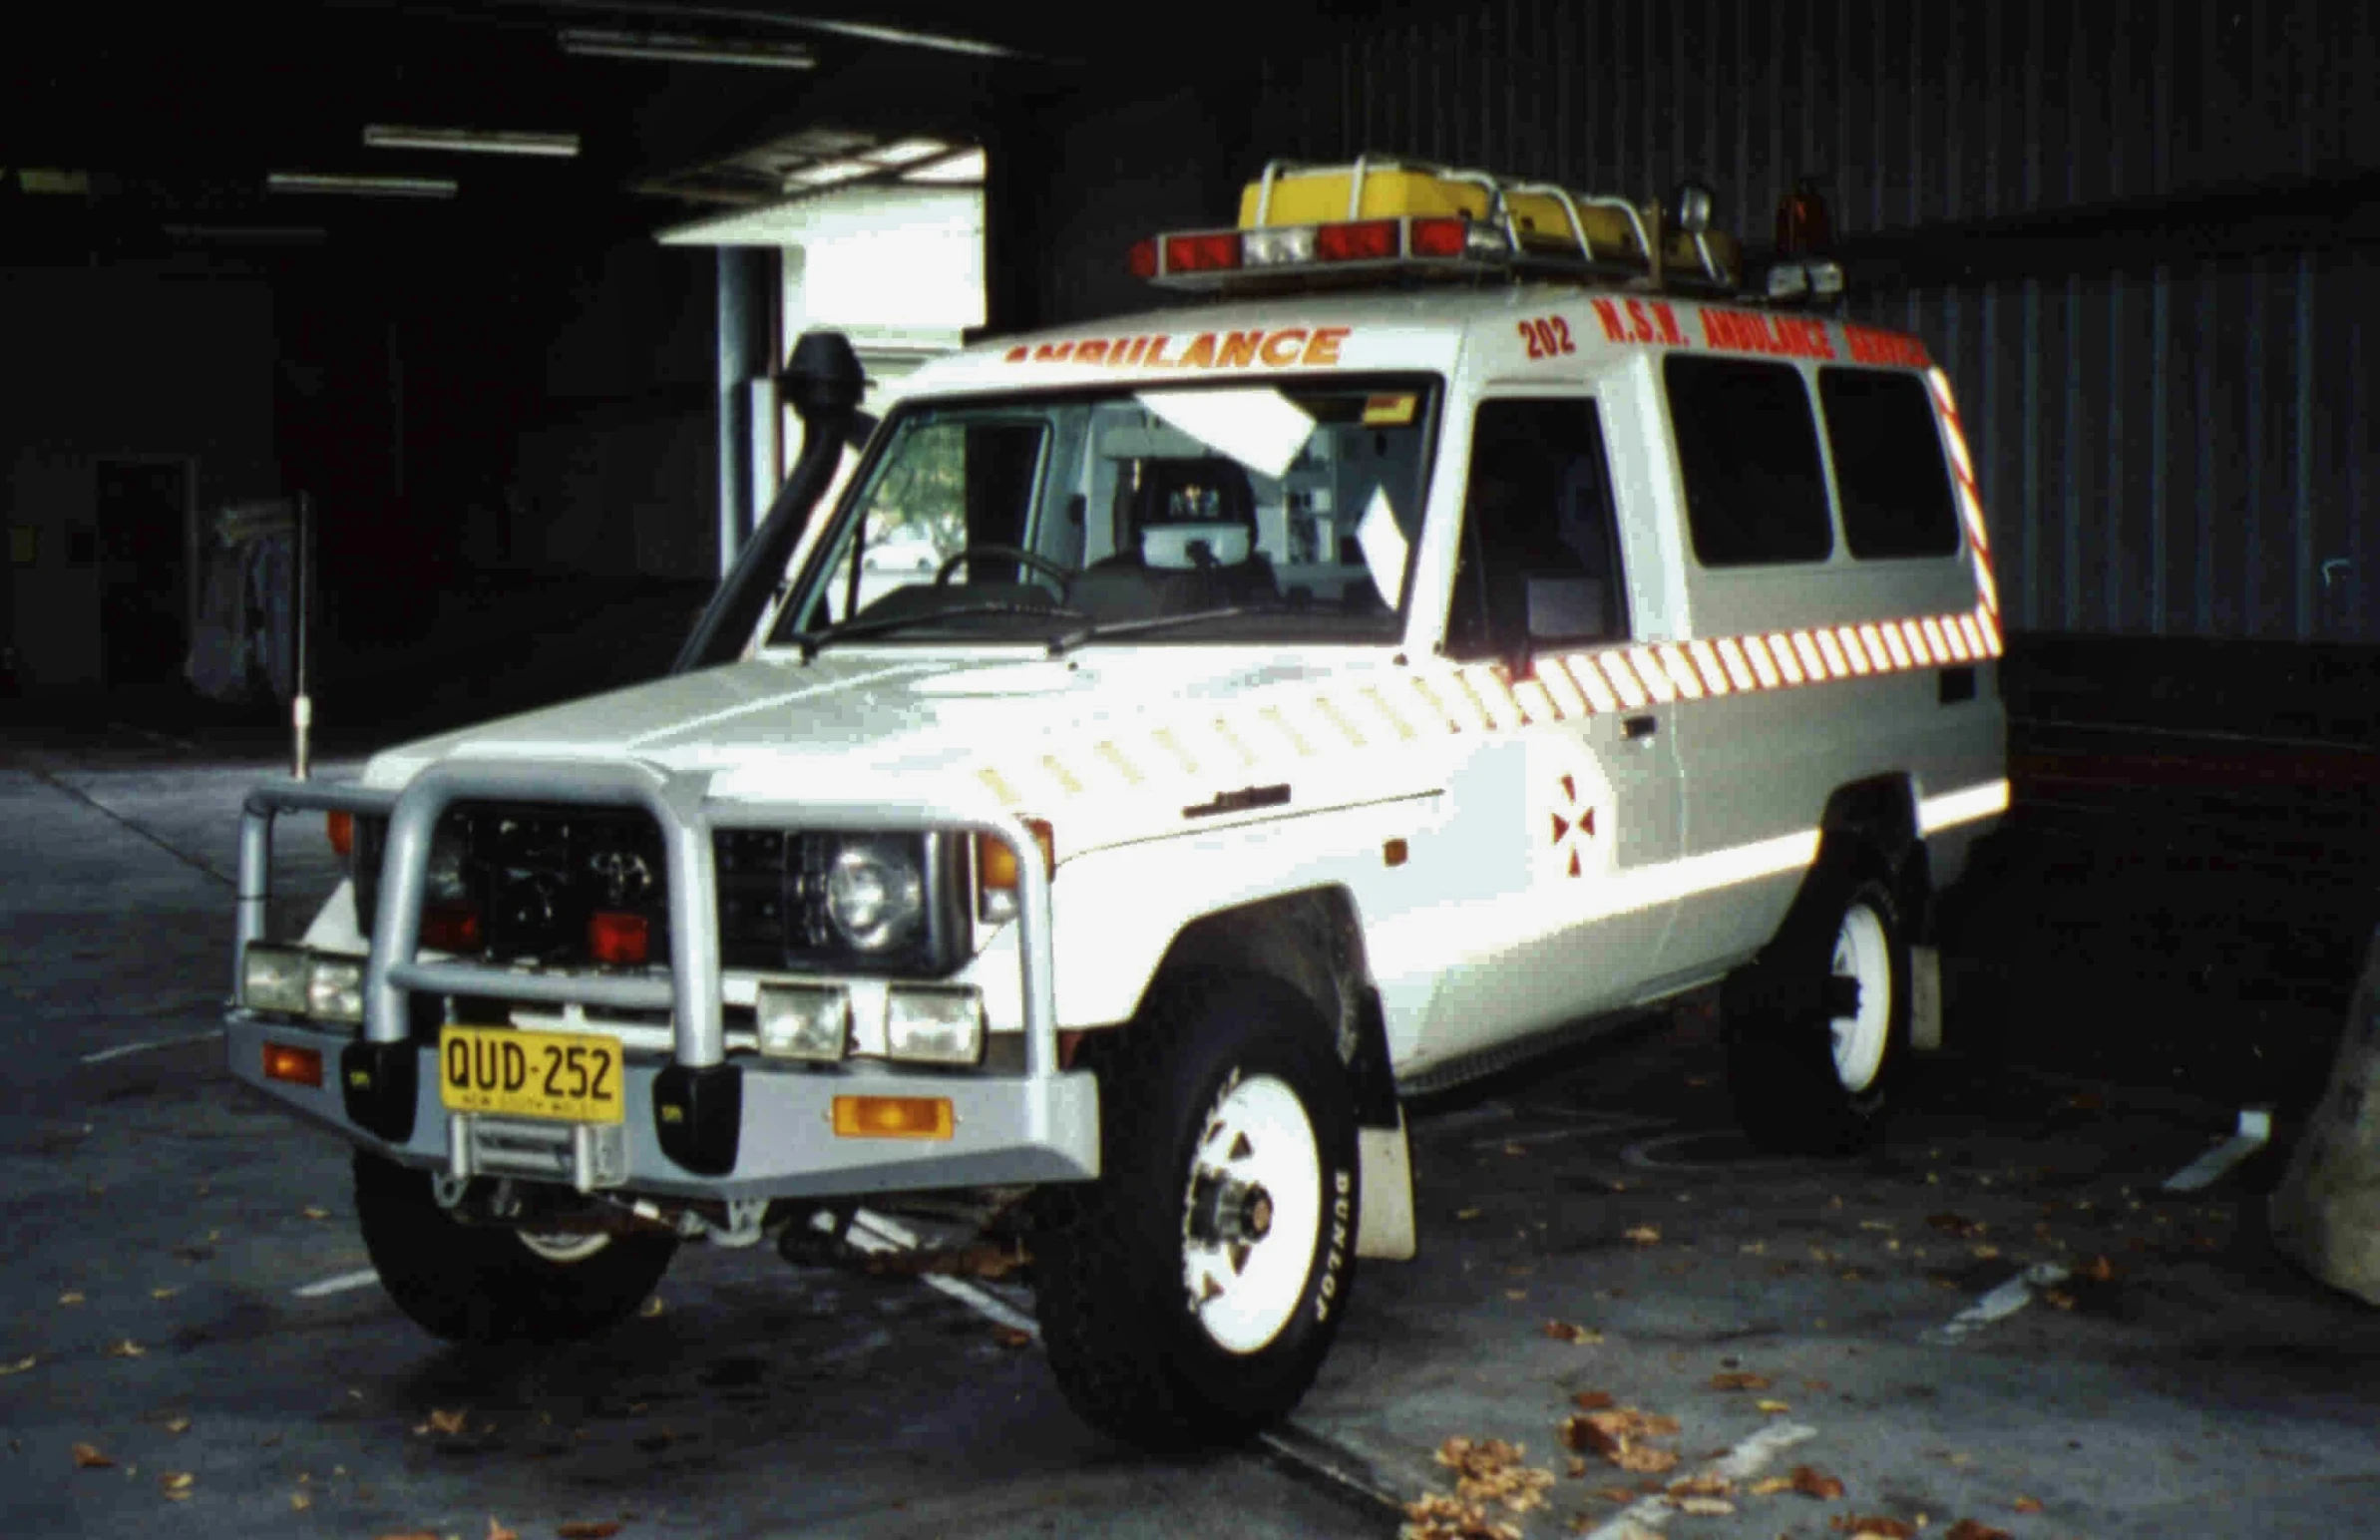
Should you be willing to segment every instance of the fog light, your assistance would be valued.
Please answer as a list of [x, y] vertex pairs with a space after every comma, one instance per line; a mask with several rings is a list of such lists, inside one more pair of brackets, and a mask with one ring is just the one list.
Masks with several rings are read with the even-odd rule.
[[953, 1137], [955, 1118], [953, 1104], [949, 1098], [906, 1097], [840, 1096], [833, 1098], [832, 1116], [834, 1133], [840, 1137], [874, 1137], [917, 1138], [947, 1140]]
[[308, 1004], [307, 960], [303, 950], [250, 943], [243, 954], [241, 1001], [248, 1009], [301, 1014], [306, 1012]]
[[974, 1065], [981, 1060], [983, 1043], [983, 1010], [980, 991], [972, 987], [895, 987], [888, 990], [887, 1055], [897, 1060], [954, 1065]]
[[361, 960], [338, 957], [314, 956], [309, 961], [306, 985], [306, 1010], [309, 1015], [324, 1020], [358, 1023], [363, 1019], [362, 996], [364, 966]]
[[847, 993], [838, 986], [762, 983], [757, 991], [756, 1014], [759, 1046], [762, 1054], [822, 1062], [839, 1062], [847, 1055], [851, 1013]]
[[322, 1085], [322, 1063], [320, 1054], [317, 1050], [267, 1042], [262, 1045], [262, 1073], [266, 1079], [317, 1088]]

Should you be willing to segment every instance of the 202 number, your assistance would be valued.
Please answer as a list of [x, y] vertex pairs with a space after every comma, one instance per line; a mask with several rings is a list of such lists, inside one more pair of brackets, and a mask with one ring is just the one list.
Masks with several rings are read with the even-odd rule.
[[1539, 360], [1577, 352], [1570, 328], [1565, 320], [1557, 315], [1518, 322], [1517, 329], [1527, 348], [1527, 357], [1531, 360]]

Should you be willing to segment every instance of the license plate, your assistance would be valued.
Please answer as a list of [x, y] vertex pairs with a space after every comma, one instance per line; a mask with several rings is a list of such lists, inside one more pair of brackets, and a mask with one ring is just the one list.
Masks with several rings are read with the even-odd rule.
[[587, 1123], [618, 1123], [624, 1120], [622, 1055], [619, 1042], [607, 1036], [446, 1025], [441, 1032], [439, 1060], [442, 1103], [448, 1110]]

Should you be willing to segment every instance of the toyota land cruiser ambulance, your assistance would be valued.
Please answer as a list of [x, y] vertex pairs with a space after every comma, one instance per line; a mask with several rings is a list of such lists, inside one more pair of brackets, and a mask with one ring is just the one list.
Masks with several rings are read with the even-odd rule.
[[[976, 347], [918, 371], [821, 517], [861, 383], [840, 337], [805, 337], [785, 381], [812, 445], [668, 678], [387, 752], [346, 786], [280, 780], [253, 792], [242, 830], [231, 1069], [353, 1145], [363, 1239], [390, 1295], [430, 1332], [459, 1340], [584, 1337], [632, 1313], [684, 1239], [805, 1249], [875, 1212], [966, 1200], [1021, 1217], [1048, 1360], [1071, 1402], [1096, 1426], [1156, 1446], [1244, 1436], [1298, 1401], [1347, 1309], [1358, 1257], [1408, 1257], [1416, 1245], [1400, 1097], [1496, 1067], [1594, 1022], [1720, 983], [1736, 1107], [1764, 1146], [1836, 1151], [1868, 1134], [1909, 1046], [1913, 965], [1935, 899], [2006, 804], [1997, 607], [1983, 514], [1951, 389], [1918, 340], [1811, 308], [1840, 278], [1826, 263], [1781, 260], [1750, 295], [1700, 193], [1669, 209], [1438, 167], [1268, 167], [1232, 227], [1161, 235], [1130, 258], [1181, 307]], [[272, 820], [326, 810], [351, 875], [299, 936], [272, 932]]]

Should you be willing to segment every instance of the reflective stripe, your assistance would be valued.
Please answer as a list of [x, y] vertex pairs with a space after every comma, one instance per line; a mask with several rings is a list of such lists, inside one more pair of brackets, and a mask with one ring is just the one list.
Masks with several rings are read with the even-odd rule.
[[1634, 710], [1648, 703], [1649, 697], [1645, 688], [1624, 657], [1616, 653], [1605, 654], [1596, 660], [1624, 708]]
[[1919, 805], [1919, 824], [1921, 833], [1929, 835], [1946, 828], [2002, 813], [2008, 807], [2010, 790], [2008, 781], [2003, 779], [1921, 799]]
[[1688, 652], [1709, 693], [1716, 695], [1727, 695], [1735, 687], [1711, 643], [1700, 638], [1687, 643]]
[[1677, 689], [1668, 677], [1655, 651], [1648, 647], [1636, 647], [1628, 655], [1628, 660], [1655, 703], [1672, 703], [1677, 697]]
[[1746, 637], [1744, 644], [1757, 674], [1760, 685], [1765, 688], [1776, 688], [1781, 682], [1781, 672], [1772, 655], [1767, 640], [1759, 636]]
[[1661, 666], [1682, 697], [1689, 700], [1699, 700], [1706, 694], [1701, 681], [1685, 651], [1674, 644], [1665, 644], [1656, 649]]
[[1756, 683], [1755, 677], [1746, 657], [1744, 646], [1734, 637], [1720, 638], [1717, 647], [1728, 673], [1736, 688], [1740, 690], [1752, 690]]

